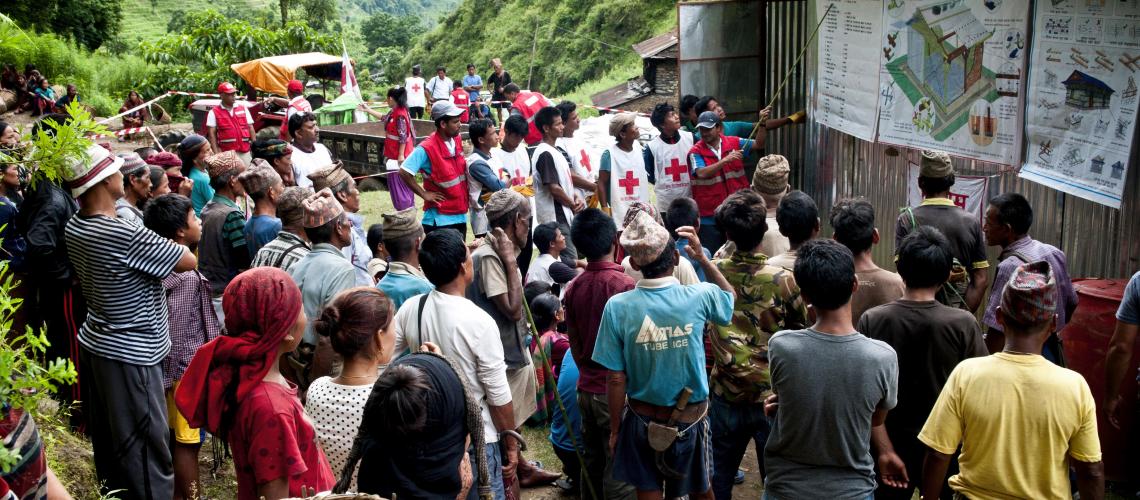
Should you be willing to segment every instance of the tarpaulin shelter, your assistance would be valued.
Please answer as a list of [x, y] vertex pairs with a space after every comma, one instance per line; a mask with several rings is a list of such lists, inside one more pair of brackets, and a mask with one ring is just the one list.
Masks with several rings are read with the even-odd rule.
[[319, 109], [315, 111], [320, 125], [337, 125], [354, 123], [354, 118], [353, 113], [359, 104], [363, 102], [354, 93], [344, 93], [331, 102], [326, 104]]
[[267, 57], [231, 65], [231, 69], [245, 81], [260, 91], [273, 93], [283, 96], [287, 94], [286, 88], [288, 81], [296, 78], [297, 69], [303, 69], [311, 76], [324, 80], [339, 79], [341, 73], [342, 57], [316, 52], [309, 53], [293, 54]]

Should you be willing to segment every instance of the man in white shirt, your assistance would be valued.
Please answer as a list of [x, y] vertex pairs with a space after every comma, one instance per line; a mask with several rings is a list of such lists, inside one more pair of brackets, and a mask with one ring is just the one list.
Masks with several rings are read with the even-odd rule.
[[[393, 352], [403, 352], [410, 348], [419, 349], [423, 343], [430, 342], [438, 346], [442, 354], [454, 362], [471, 391], [471, 397], [481, 405], [486, 445], [485, 451], [491, 485], [497, 500], [504, 499], [503, 476], [513, 479], [518, 464], [519, 441], [514, 432], [514, 415], [510, 388], [507, 381], [503, 347], [495, 321], [483, 310], [465, 297], [466, 290], [475, 277], [470, 253], [458, 231], [442, 230], [430, 233], [424, 238], [419, 250], [419, 260], [426, 278], [436, 287], [432, 292], [407, 299], [396, 315], [396, 341]], [[507, 449], [507, 462], [502, 464], [500, 446]]]
[[426, 90], [429, 94], [430, 98], [433, 103], [440, 100], [449, 100], [453, 89], [453, 81], [446, 76], [446, 68], [440, 65], [437, 69], [437, 75], [427, 82]]
[[314, 114], [310, 112], [304, 112], [293, 115], [289, 120], [289, 132], [293, 139], [292, 165], [294, 172], [294, 178], [298, 186], [312, 188], [313, 184], [308, 175], [321, 168], [331, 165], [333, 161], [331, 153], [325, 145], [318, 143], [319, 135], [319, 128]]
[[574, 137], [575, 132], [580, 128], [580, 121], [576, 104], [568, 100], [564, 100], [554, 107], [559, 111], [563, 124], [563, 134], [556, 141], [556, 147], [564, 152], [571, 166], [573, 182], [580, 197], [585, 201], [594, 194], [596, 176], [585, 142]]
[[535, 116], [535, 124], [542, 133], [542, 141], [536, 146], [532, 160], [533, 167], [536, 210], [535, 219], [538, 224], [553, 221], [569, 226], [573, 219], [573, 215], [585, 208], [585, 202], [574, 189], [570, 165], [564, 155], [554, 147], [555, 140], [562, 135], [563, 126], [559, 111], [552, 107], [541, 108]]
[[412, 76], [405, 79], [405, 87], [407, 94], [407, 106], [411, 118], [416, 119], [422, 119], [427, 104], [426, 91], [426, 84], [422, 76], [422, 71], [420, 65], [414, 65], [412, 68]]

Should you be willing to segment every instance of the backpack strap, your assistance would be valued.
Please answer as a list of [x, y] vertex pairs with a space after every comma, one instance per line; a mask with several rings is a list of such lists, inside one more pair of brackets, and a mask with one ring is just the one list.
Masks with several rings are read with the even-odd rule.
[[409, 349], [413, 352], [417, 351], [422, 343], [424, 327], [423, 326], [423, 314], [430, 292], [428, 292], [421, 296], [417, 306], [417, 335], [416, 342], [413, 343], [409, 342]]
[[285, 257], [286, 257], [293, 251], [299, 248], [307, 246], [304, 242], [300, 243], [296, 243], [288, 248], [281, 254], [277, 257], [272, 266], [280, 269], [281, 265]]

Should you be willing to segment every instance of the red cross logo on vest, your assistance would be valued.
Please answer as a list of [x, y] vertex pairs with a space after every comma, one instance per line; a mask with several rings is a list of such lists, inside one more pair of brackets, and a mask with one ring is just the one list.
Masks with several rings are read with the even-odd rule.
[[592, 168], [589, 157], [586, 151], [583, 148], [580, 152], [581, 159], [580, 160], [580, 164], [584, 166], [588, 172], [592, 172]]
[[418, 84], [418, 82], [411, 87], [412, 91], [417, 93], [420, 92], [421, 88]]
[[640, 183], [640, 181], [634, 177], [634, 173], [631, 171], [627, 171], [625, 177], [618, 181], [619, 186], [625, 189], [627, 197], [633, 195], [634, 190]]
[[688, 166], [682, 167], [678, 158], [672, 158], [670, 166], [665, 169], [664, 171], [667, 175], [671, 175], [674, 182], [679, 182], [681, 178], [681, 174], [685, 172]]

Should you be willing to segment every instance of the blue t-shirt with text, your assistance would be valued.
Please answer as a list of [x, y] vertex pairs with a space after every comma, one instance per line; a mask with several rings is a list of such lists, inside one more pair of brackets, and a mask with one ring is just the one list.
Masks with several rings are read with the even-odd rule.
[[636, 289], [613, 296], [604, 308], [592, 359], [609, 370], [626, 372], [627, 380], [627, 394], [633, 399], [659, 406], [674, 406], [681, 390], [686, 387], [692, 389], [691, 402], [704, 401], [708, 396], [708, 382], [705, 370], [704, 329], [706, 321], [728, 326], [732, 316], [734, 300], [731, 294], [710, 283], [680, 285], [673, 277], [638, 281]]

